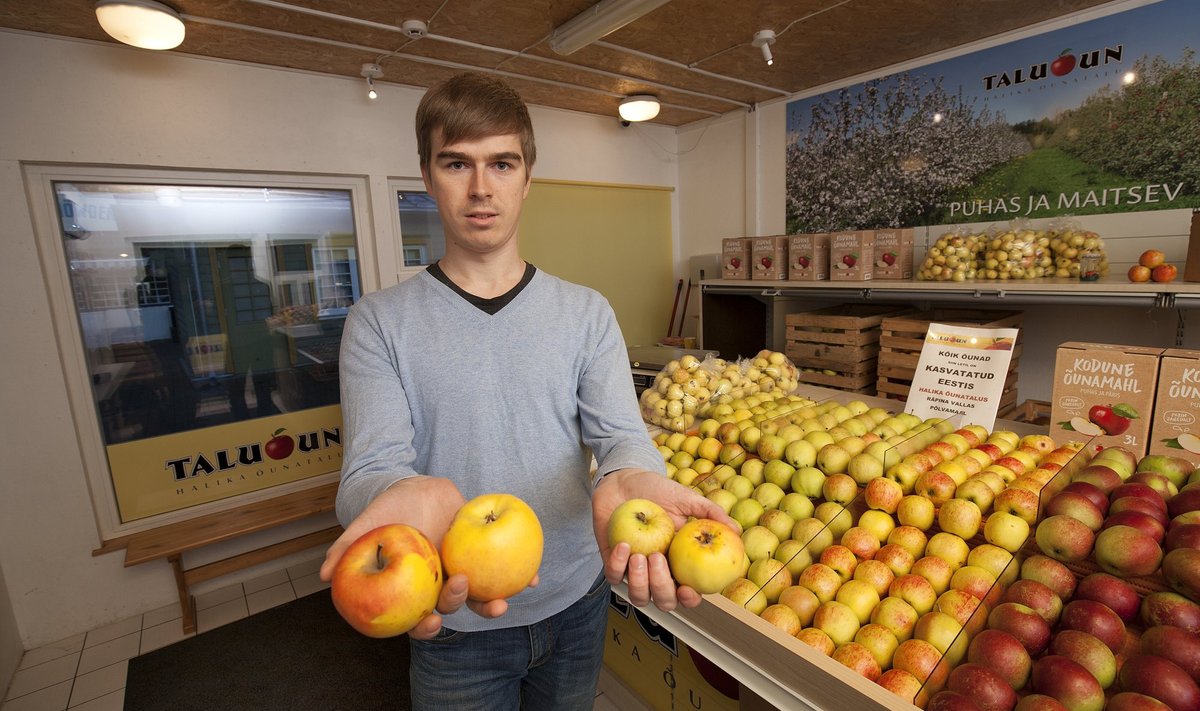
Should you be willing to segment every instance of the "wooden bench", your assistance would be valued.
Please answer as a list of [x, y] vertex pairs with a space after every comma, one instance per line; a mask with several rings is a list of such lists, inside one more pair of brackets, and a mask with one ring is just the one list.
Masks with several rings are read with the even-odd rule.
[[124, 566], [129, 567], [164, 558], [172, 566], [180, 600], [184, 633], [196, 631], [196, 610], [190, 586], [281, 557], [332, 542], [342, 533], [342, 527], [336, 525], [188, 569], [184, 567], [182, 557], [186, 552], [297, 521], [334, 510], [337, 482], [327, 484], [132, 534], [108, 542], [93, 554], [101, 554], [125, 548]]

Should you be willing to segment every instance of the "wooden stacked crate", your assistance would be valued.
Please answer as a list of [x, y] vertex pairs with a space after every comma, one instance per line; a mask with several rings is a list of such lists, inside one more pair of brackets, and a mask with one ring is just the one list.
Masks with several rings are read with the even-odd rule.
[[[941, 308], [886, 318], [882, 320], [877, 371], [876, 395], [906, 401], [918, 363], [930, 323], [936, 323], [979, 328], [1020, 328], [1023, 318], [1023, 311], [976, 310]], [[999, 406], [1002, 413], [1016, 404], [1019, 359], [1023, 349], [1021, 334], [1018, 333]]]
[[800, 368], [799, 380], [806, 383], [839, 389], [861, 394], [874, 394], [881, 325], [885, 317], [899, 315], [910, 310], [906, 307], [890, 305], [846, 304], [812, 311], [792, 314], [785, 316], [786, 332], [785, 354]]

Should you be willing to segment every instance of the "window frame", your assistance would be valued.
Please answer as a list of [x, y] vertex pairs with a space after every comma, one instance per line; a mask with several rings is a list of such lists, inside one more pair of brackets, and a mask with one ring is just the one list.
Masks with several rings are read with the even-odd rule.
[[401, 282], [425, 270], [428, 265], [407, 266], [405, 260], [405, 251], [404, 238], [400, 216], [400, 211], [397, 206], [397, 197], [399, 192], [418, 192], [427, 193], [426, 187], [423, 181], [419, 179], [393, 177], [388, 179], [387, 184], [389, 203], [389, 209], [392, 231], [395, 236], [395, 252], [397, 280]]
[[89, 376], [85, 344], [76, 307], [59, 220], [59, 208], [54, 182], [146, 183], [254, 188], [271, 187], [344, 191], [349, 192], [361, 284], [363, 294], [380, 289], [376, 239], [373, 228], [369, 181], [363, 176], [329, 174], [317, 175], [63, 164], [22, 164], [23, 180], [29, 201], [39, 259], [41, 263], [64, 382], [89, 493], [102, 542], [187, 519], [336, 481], [340, 473], [336, 471], [122, 523]]

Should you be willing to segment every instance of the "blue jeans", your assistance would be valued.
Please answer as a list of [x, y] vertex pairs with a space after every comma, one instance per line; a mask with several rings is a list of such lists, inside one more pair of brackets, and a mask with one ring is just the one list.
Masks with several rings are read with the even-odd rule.
[[411, 652], [410, 675], [412, 711], [518, 711], [590, 711], [594, 706], [596, 687], [602, 661], [611, 588], [601, 574], [586, 595], [563, 611], [533, 625], [469, 633], [442, 629], [434, 639], [424, 641], [410, 640]]

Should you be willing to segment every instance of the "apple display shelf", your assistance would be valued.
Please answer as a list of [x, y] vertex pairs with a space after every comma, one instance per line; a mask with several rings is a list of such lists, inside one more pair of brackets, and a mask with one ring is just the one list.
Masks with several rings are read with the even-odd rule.
[[[708, 659], [765, 701], [780, 709], [889, 709], [893, 711], [912, 711], [918, 707], [872, 682], [719, 594], [711, 594], [696, 608], [663, 612], [651, 604], [638, 609], [689, 647]], [[853, 399], [891, 410], [903, 409], [898, 401], [802, 384], [795, 393], [819, 401], [834, 399], [845, 401]], [[1017, 421], [998, 420], [990, 430], [1007, 429], [1021, 435], [1046, 433], [1046, 427]], [[623, 583], [614, 587], [614, 592], [627, 600], [627, 589]]]

